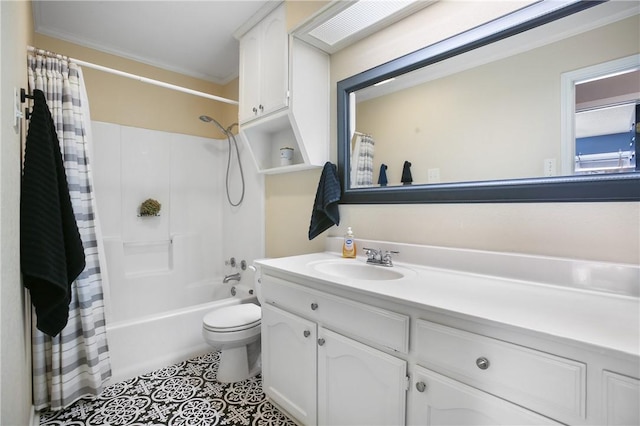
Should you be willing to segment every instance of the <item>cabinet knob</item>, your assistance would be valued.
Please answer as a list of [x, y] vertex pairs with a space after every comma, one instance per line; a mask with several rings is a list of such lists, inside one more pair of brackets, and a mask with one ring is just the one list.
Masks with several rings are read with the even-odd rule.
[[476, 364], [480, 369], [485, 370], [489, 368], [490, 364], [490, 363], [488, 359], [484, 357], [481, 357], [476, 360]]
[[252, 110], [253, 113], [256, 114], [257, 114], [257, 110], [258, 111], [256, 107], [253, 107]]
[[304, 330], [303, 334], [305, 338], [306, 338], [310, 336], [310, 331], [308, 330]]
[[263, 105], [259, 105], [259, 108], [261, 112], [264, 111], [264, 106]]
[[311, 309], [313, 310], [317, 310], [318, 306], [318, 304], [314, 302], [314, 303], [311, 304]]
[[425, 391], [427, 386], [426, 385], [424, 382], [417, 382], [416, 384], [416, 388], [419, 392], [423, 392]]
[[325, 339], [321, 338], [317, 340], [319, 346], [323, 346], [325, 343]]

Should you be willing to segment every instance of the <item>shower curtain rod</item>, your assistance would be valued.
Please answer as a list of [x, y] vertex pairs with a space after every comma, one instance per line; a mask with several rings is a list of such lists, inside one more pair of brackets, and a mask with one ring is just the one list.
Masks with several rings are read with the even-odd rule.
[[32, 46], [27, 46], [27, 51], [34, 52], [50, 56], [64, 58], [79, 65], [128, 78], [130, 78], [145, 83], [158, 86], [185, 93], [210, 99], [221, 102], [233, 105], [238, 105], [238, 101], [232, 100], [203, 92], [198, 91], [179, 86], [161, 81], [152, 79], [103, 66], [89, 62], [84, 61], [36, 48]]

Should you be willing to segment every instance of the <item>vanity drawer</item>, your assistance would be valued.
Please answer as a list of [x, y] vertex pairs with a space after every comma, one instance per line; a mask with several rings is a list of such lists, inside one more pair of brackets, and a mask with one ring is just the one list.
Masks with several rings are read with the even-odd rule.
[[586, 378], [586, 364], [491, 338], [422, 320], [417, 320], [416, 325], [416, 350], [418, 362], [443, 374], [552, 418], [569, 423], [585, 418]]
[[268, 302], [317, 322], [322, 326], [352, 335], [359, 340], [366, 341], [376, 344], [404, 353], [408, 353], [409, 317], [401, 314], [310, 289], [294, 283], [264, 274], [262, 278], [262, 291], [264, 299]]

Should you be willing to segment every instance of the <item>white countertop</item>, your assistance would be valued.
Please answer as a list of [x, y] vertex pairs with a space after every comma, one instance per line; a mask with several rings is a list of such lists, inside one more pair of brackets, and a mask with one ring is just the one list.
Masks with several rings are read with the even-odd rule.
[[[621, 295], [496, 276], [438, 268], [395, 261], [392, 268], [406, 273], [403, 278], [392, 280], [362, 280], [337, 277], [320, 272], [313, 268], [313, 263], [329, 261], [359, 262], [364, 263], [366, 258], [344, 259], [336, 252], [323, 252], [275, 259], [266, 259], [255, 261], [265, 273], [271, 272], [277, 275], [285, 274], [332, 285], [352, 292], [361, 293], [420, 308], [438, 310], [516, 327], [620, 353], [626, 356], [640, 357], [640, 298], [633, 296]], [[382, 268], [381, 266], [365, 265], [372, 268]]]

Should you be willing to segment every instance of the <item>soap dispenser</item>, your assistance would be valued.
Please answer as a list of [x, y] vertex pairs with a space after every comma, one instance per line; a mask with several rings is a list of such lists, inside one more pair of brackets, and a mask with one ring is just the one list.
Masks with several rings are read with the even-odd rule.
[[343, 258], [356, 258], [356, 245], [351, 227], [348, 227], [348, 229], [344, 239], [342, 254]]

